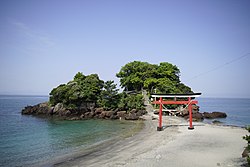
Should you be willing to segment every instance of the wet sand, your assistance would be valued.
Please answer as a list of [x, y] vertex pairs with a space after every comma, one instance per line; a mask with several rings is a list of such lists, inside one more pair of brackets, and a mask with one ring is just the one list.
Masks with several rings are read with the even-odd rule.
[[145, 126], [142, 131], [131, 137], [104, 146], [86, 155], [73, 158], [56, 165], [54, 166], [89, 166], [96, 167], [103, 166], [110, 167], [114, 166], [125, 167], [142, 167], [161, 166], [178, 167], [186, 166], [184, 167], [202, 166], [206, 167], [219, 166], [240, 166], [246, 162], [245, 159], [241, 158], [241, 154], [246, 146], [246, 142], [241, 137], [248, 133], [245, 129], [237, 127], [224, 126], [210, 125], [202, 123], [194, 123], [195, 130], [188, 130], [188, 122], [180, 118], [174, 117], [163, 117], [163, 124], [165, 127], [163, 131], [156, 131], [158, 120], [152, 120], [153, 114], [151, 113], [144, 116], [145, 122]]

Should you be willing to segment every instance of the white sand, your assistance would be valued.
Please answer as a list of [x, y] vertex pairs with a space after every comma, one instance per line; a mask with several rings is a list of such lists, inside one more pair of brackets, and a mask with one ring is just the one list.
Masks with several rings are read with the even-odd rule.
[[172, 117], [163, 117], [163, 124], [167, 127], [162, 131], [155, 131], [159, 120], [151, 120], [152, 115], [147, 115], [145, 123], [146, 125], [144, 129], [136, 135], [127, 139], [118, 142], [104, 149], [91, 154], [89, 156], [60, 164], [60, 166], [93, 166], [100, 167], [98, 166], [114, 167], [153, 167], [157, 166], [180, 167], [191, 167], [198, 166], [202, 167], [225, 166], [240, 166], [247, 161], [240, 157], [246, 145], [246, 143], [242, 138], [242, 136], [248, 133], [244, 128], [210, 125], [199, 123], [194, 124], [195, 130], [188, 130], [188, 123], [180, 118]]

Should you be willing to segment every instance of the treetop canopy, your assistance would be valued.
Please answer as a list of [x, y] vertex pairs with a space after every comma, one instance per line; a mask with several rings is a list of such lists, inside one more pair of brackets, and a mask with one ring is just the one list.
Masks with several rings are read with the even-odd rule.
[[167, 62], [163, 62], [158, 65], [156, 64], [150, 64], [147, 62], [134, 61], [129, 63], [128, 63], [124, 66], [121, 69], [116, 75], [120, 80], [121, 87], [128, 91], [135, 90], [139, 91], [143, 89], [145, 89], [149, 91], [149, 92], [153, 92], [153, 90], [156, 90], [158, 94], [159, 93], [192, 93], [192, 92], [191, 88], [190, 88], [182, 83], [181, 84], [180, 77], [180, 71], [177, 66]]

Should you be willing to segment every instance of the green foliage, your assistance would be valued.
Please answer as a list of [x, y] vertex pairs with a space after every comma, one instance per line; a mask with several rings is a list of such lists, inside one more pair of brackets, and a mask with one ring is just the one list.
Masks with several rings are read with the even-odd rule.
[[245, 135], [247, 136], [243, 136], [243, 139], [247, 141], [249, 145], [250, 143], [250, 135]]
[[66, 94], [68, 91], [69, 90], [67, 85], [63, 84], [60, 85], [56, 88], [52, 89], [52, 91], [50, 93], [50, 104], [54, 106], [55, 105], [58, 103], [65, 103], [66, 95]]
[[[248, 143], [248, 148], [250, 148], [250, 135], [246, 135], [242, 137], [244, 138], [243, 139], [247, 141]], [[249, 126], [245, 128], [247, 129], [246, 130], [250, 133], [250, 126]]]
[[109, 110], [120, 108], [121, 110], [144, 109], [142, 95], [129, 95], [125, 93], [118, 93], [117, 85], [112, 81], [106, 81], [105, 83], [101, 80], [99, 78], [97, 74], [92, 74], [86, 76], [79, 72], [74, 76], [74, 79], [66, 84], [62, 84], [55, 88], [50, 92], [50, 103], [53, 107], [58, 103], [63, 103], [66, 108], [71, 109], [77, 109], [81, 108], [81, 106], [87, 102], [96, 103], [99, 107], [103, 107], [104, 109]]
[[247, 129], [246, 130], [250, 133], [250, 126], [249, 126], [245, 128]]
[[[243, 139], [247, 141], [248, 143], [247, 148], [250, 152], [250, 135], [247, 135], [243, 136]], [[250, 165], [250, 158], [248, 155], [247, 160], [249, 167]], [[250, 134], [250, 126], [247, 126], [246, 129]]]
[[150, 64], [146, 62], [135, 61], [127, 64], [121, 68], [120, 72], [115, 75], [119, 78], [120, 78], [120, 82], [122, 87], [129, 91], [134, 90], [139, 91], [143, 89], [149, 90], [147, 91], [150, 92], [154, 92], [155, 89], [157, 93], [190, 93], [193, 91], [189, 87], [180, 82], [179, 75], [180, 77], [180, 71], [177, 66], [173, 65], [172, 64], [167, 62], [163, 62], [158, 65], [152, 64]]
[[122, 87], [129, 91], [130, 90], [141, 90], [143, 87], [144, 82], [147, 77], [147, 72], [154, 68], [149, 64], [149, 63], [137, 61], [135, 61], [125, 65], [125, 66], [121, 68], [120, 72], [115, 75], [119, 78], [120, 78], [120, 82]]
[[[250, 152], [250, 135], [245, 135], [247, 136], [243, 136], [243, 139], [247, 141], [248, 146], [247, 147]], [[245, 128], [247, 129], [246, 130], [250, 133], [250, 126], [249, 126]]]
[[99, 79], [98, 75], [97, 74], [93, 74], [86, 76], [85, 77], [82, 73], [78, 72], [75, 76], [74, 79], [66, 84], [59, 85], [58, 87], [53, 89], [50, 93], [50, 104], [54, 106], [58, 103], [62, 103], [67, 107], [73, 109], [81, 107], [82, 104], [87, 102], [91, 102], [96, 103], [99, 96], [101, 92], [101, 90], [103, 86], [103, 81]]
[[104, 84], [104, 86], [102, 91], [98, 100], [98, 104], [101, 108], [102, 107], [107, 110], [114, 109], [116, 109], [118, 107], [118, 103], [120, 99], [118, 92], [118, 89], [115, 87], [118, 85], [114, 84], [114, 81], [106, 81]]
[[120, 110], [124, 110], [129, 111], [133, 109], [140, 110], [145, 108], [144, 105], [143, 96], [140, 94], [131, 94], [121, 93], [120, 96], [120, 100], [118, 104], [119, 111]]

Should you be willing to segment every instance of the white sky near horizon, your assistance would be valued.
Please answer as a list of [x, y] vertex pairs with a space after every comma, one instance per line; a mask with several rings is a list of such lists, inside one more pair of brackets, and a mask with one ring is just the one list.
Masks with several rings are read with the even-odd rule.
[[181, 72], [181, 81], [192, 88], [196, 92], [202, 92], [204, 97], [239, 97], [250, 98], [250, 53], [250, 0], [141, 0], [43, 0], [39, 1], [29, 0], [0, 0], [0, 94], [48, 95], [52, 89], [62, 83], [68, 83], [78, 71], [82, 72], [86, 75], [97, 72], [102, 80], [114, 80], [119, 85], [119, 79], [114, 75], [127, 63], [135, 60], [158, 64], [162, 62], [169, 62], [177, 66]]

